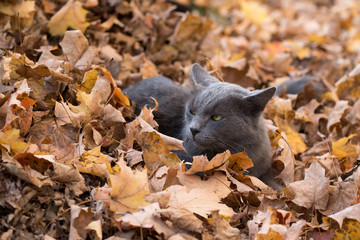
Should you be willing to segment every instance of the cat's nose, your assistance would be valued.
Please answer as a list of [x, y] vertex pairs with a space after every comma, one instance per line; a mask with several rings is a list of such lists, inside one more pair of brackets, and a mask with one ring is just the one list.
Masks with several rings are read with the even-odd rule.
[[201, 131], [195, 128], [190, 128], [191, 134], [192, 132], [193, 137], [196, 137], [194, 136], [200, 132]]

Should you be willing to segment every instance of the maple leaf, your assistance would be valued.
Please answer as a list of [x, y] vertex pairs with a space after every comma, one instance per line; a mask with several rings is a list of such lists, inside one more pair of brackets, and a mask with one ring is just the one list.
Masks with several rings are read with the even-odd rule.
[[87, 94], [83, 92], [77, 92], [77, 99], [81, 105], [75, 106], [69, 103], [67, 104], [63, 102], [62, 103], [56, 102], [55, 109], [55, 116], [57, 117], [59, 125], [63, 125], [68, 123], [72, 124], [77, 127], [79, 127], [93, 119], [99, 117], [103, 114], [104, 110], [104, 103], [101, 103], [101, 96], [98, 92], [90, 93], [92, 94]]
[[86, 15], [88, 11], [82, 8], [81, 2], [72, 0], [69, 0], [58, 12], [53, 15], [47, 25], [49, 29], [49, 33], [53, 36], [62, 36], [66, 32], [67, 28], [71, 27], [72, 29], [79, 30], [84, 32], [90, 24], [86, 20]]
[[177, 175], [177, 178], [182, 185], [185, 186], [189, 190], [190, 190], [194, 188], [201, 188], [208, 191], [211, 191], [216, 194], [219, 198], [220, 199], [224, 198], [229, 194], [231, 193], [230, 182], [224, 174], [219, 172], [215, 173], [214, 175], [209, 177], [210, 178], [205, 181], [195, 175], [187, 175], [180, 171]]
[[358, 191], [357, 187], [355, 183], [352, 179], [350, 179], [346, 182], [342, 181], [337, 183], [336, 185], [331, 187], [330, 197], [327, 208], [325, 211], [320, 211], [325, 215], [330, 215], [341, 211], [350, 206], [357, 200], [357, 191]]
[[294, 169], [295, 161], [294, 154], [293, 154], [291, 146], [288, 141], [285, 133], [284, 132], [280, 133], [276, 127], [268, 126], [271, 142], [271, 144], [277, 146], [275, 154], [273, 157], [273, 161], [276, 165], [280, 164], [276, 161], [280, 161], [282, 163], [283, 167], [280, 174], [275, 177], [281, 179], [282, 179], [284, 183], [286, 186], [290, 183], [294, 181]]
[[304, 180], [294, 182], [289, 184], [288, 188], [295, 194], [295, 198], [292, 201], [296, 204], [308, 208], [314, 207], [320, 210], [325, 210], [327, 206], [329, 199], [330, 190], [329, 183], [329, 179], [325, 177], [325, 169], [321, 167], [321, 165], [316, 161], [314, 161], [309, 168], [305, 170], [305, 176]]
[[128, 211], [133, 212], [137, 212], [139, 207], [144, 207], [150, 204], [143, 198], [151, 193], [150, 192], [148, 184], [147, 173], [145, 169], [141, 171], [137, 171], [134, 173], [131, 168], [127, 166], [124, 160], [119, 160], [118, 163], [120, 168], [120, 172], [116, 174], [112, 174], [108, 177], [111, 184], [111, 189], [98, 189], [95, 194], [95, 198], [98, 200], [101, 200], [109, 206], [110, 210], [117, 212], [124, 212]]
[[232, 216], [234, 213], [232, 209], [228, 207], [224, 204], [219, 204], [220, 200], [218, 196], [210, 190], [210, 191], [205, 189], [199, 188], [194, 188], [188, 191], [185, 186], [173, 185], [166, 189], [166, 191], [172, 193], [168, 205], [170, 207], [179, 208], [183, 208], [188, 210], [201, 216], [206, 218], [210, 214], [212, 210], [219, 210], [221, 215], [228, 217]]
[[328, 120], [327, 126], [328, 132], [332, 132], [333, 128], [341, 128], [341, 119], [345, 116], [347, 112], [350, 107], [348, 104], [348, 101], [342, 100], [338, 101], [337, 101], [335, 105], [329, 115]]

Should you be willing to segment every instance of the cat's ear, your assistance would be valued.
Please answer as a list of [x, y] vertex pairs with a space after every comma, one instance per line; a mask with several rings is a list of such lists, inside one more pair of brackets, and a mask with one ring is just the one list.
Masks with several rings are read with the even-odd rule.
[[263, 111], [265, 107], [268, 102], [274, 95], [276, 91], [276, 87], [270, 87], [262, 90], [258, 90], [252, 91], [250, 95], [244, 98], [249, 104], [250, 102], [249, 106], [251, 111], [251, 114], [258, 115], [260, 115]]
[[214, 77], [213, 77], [203, 68], [198, 64], [196, 63], [192, 65], [190, 72], [190, 78], [192, 81], [194, 86], [200, 85], [205, 86], [207, 86], [213, 83], [219, 82], [219, 80]]

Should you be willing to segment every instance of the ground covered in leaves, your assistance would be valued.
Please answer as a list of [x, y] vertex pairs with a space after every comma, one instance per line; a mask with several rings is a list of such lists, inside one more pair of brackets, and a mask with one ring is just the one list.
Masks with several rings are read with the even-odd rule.
[[[212, 1], [208, 0], [178, 1], [185, 5], [177, 5], [164, 1], [110, 0], [39, 0], [35, 1], [7, 0], [0, 2], [0, 150], [0, 239], [269, 239], [355, 239], [360, 233], [360, 205], [359, 200], [360, 166], [360, 4], [357, 0], [275, 1]], [[270, 101], [265, 111], [272, 147], [274, 167], [279, 173], [278, 179], [284, 188], [279, 194], [255, 178], [243, 174], [253, 163], [243, 152], [233, 155], [227, 152], [218, 155], [210, 161], [204, 156], [196, 156], [191, 169], [186, 169], [171, 150], [182, 149], [182, 141], [157, 133], [152, 109], [144, 108], [139, 117], [134, 116], [131, 104], [121, 89], [147, 77], [164, 75], [184, 86], [189, 86], [189, 68], [195, 61], [204, 65], [218, 77], [250, 89], [258, 89], [306, 76], [311, 79], [304, 92], [296, 95], [282, 93]], [[193, 173], [205, 171], [203, 180]]]

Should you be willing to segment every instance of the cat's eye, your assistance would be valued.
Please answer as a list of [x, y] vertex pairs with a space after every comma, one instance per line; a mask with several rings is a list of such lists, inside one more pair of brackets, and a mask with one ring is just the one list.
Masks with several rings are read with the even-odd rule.
[[221, 120], [223, 117], [220, 115], [212, 115], [212, 118], [211, 116], [212, 120], [217, 121]]
[[191, 109], [190, 108], [190, 113], [193, 115], [197, 114], [196, 113], [196, 111]]

